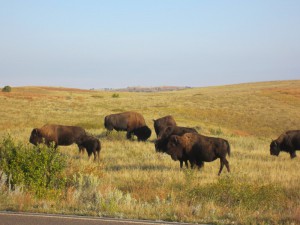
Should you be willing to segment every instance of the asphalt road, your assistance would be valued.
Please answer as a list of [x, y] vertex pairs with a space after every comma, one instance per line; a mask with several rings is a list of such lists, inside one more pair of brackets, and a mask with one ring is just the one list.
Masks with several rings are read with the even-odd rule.
[[155, 225], [159, 224], [172, 225], [190, 225], [187, 223], [178, 223], [158, 221], [138, 220], [126, 220], [110, 218], [98, 217], [76, 216], [59, 215], [51, 214], [29, 213], [22, 213], [8, 212], [2, 211], [4, 212], [0, 212], [0, 225], [67, 225], [65, 224], [80, 225], [84, 224], [87, 225]]

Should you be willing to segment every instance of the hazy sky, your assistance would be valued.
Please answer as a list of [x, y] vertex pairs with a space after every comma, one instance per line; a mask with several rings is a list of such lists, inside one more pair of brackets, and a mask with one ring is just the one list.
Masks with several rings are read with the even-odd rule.
[[300, 0], [253, 0], [249, 1], [235, 0], [222, 1], [206, 0], [99, 0], [92, 1], [58, 0], [42, 1], [38, 0], [0, 1], [0, 86], [9, 85], [14, 86], [37, 85], [91, 88], [174, 85], [179, 86], [206, 86], [258, 81], [293, 79], [300, 79]]

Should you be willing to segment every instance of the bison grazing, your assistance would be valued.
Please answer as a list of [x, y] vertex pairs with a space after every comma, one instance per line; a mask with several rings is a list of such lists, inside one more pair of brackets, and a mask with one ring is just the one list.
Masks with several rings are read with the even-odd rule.
[[291, 158], [297, 157], [296, 156], [296, 150], [300, 150], [300, 130], [290, 130], [292, 131], [288, 131], [280, 135], [277, 139], [272, 141], [270, 145], [270, 154], [278, 156], [281, 150], [289, 153]]
[[164, 129], [167, 127], [171, 126], [175, 126], [177, 125], [173, 117], [169, 115], [164, 117], [163, 117], [156, 120], [152, 120], [154, 121], [154, 128], [157, 136], [158, 138], [159, 133]]
[[142, 115], [136, 112], [122, 112], [124, 113], [113, 114], [106, 116], [104, 120], [104, 124], [105, 128], [109, 131], [111, 131], [114, 129], [117, 131], [127, 131], [127, 136], [126, 134], [127, 140], [131, 138], [132, 134], [136, 135], [139, 141], [145, 141], [151, 136], [151, 132], [150, 128], [146, 125], [144, 118]]
[[97, 157], [99, 162], [100, 156], [101, 144], [99, 140], [95, 137], [87, 135], [82, 140], [82, 141], [81, 145], [85, 148], [88, 154], [89, 159], [92, 153], [94, 156], [94, 161], [96, 161]]
[[76, 126], [70, 126], [56, 125], [48, 124], [50, 125], [45, 125], [41, 128], [36, 128], [32, 130], [29, 141], [33, 144], [36, 145], [42, 143], [44, 143], [49, 146], [52, 142], [54, 142], [56, 148], [58, 145], [67, 146], [76, 143], [78, 146], [80, 151], [82, 151], [84, 147], [82, 145], [83, 138], [87, 135], [84, 129], [80, 127]]
[[228, 141], [220, 138], [208, 137], [194, 133], [186, 133], [181, 136], [173, 135], [171, 136], [167, 146], [167, 153], [171, 156], [174, 161], [178, 160], [182, 158], [188, 159], [192, 167], [196, 164], [197, 166], [201, 167], [203, 164], [203, 162], [210, 162], [220, 158], [220, 169], [218, 175], [220, 175], [224, 166], [225, 165], [229, 173], [230, 171], [229, 164], [226, 158], [226, 154], [230, 155], [230, 146]]
[[[156, 151], [161, 152], [166, 152], [167, 150], [167, 146], [169, 139], [171, 136], [172, 135], [176, 135], [181, 136], [186, 133], [197, 133], [197, 131], [193, 128], [184, 127], [174, 126], [169, 126], [162, 129], [162, 130], [159, 134], [157, 139], [155, 143], [155, 147]], [[184, 157], [182, 158], [177, 159], [180, 161], [180, 165], [181, 169], [183, 165], [183, 161], [188, 169], [188, 165], [186, 157], [182, 156]]]

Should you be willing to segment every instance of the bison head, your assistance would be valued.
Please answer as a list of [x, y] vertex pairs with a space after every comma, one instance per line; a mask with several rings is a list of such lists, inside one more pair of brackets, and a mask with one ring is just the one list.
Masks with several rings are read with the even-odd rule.
[[167, 145], [167, 154], [171, 155], [172, 159], [175, 161], [182, 158], [183, 156], [183, 147], [181, 143], [180, 142], [180, 137], [176, 135], [172, 135], [169, 140], [168, 144]]
[[42, 134], [41, 134], [39, 129], [37, 128], [36, 128], [32, 130], [30, 137], [29, 142], [35, 145], [36, 145], [43, 142], [43, 139]]
[[158, 140], [162, 139], [166, 139], [170, 137], [174, 130], [174, 125], [173, 127], [169, 126], [165, 128], [158, 134], [157, 140], [158, 138]]
[[157, 152], [166, 152], [167, 147], [168, 139], [157, 139], [155, 142], [155, 148]]
[[151, 136], [151, 130], [148, 126], [145, 126], [138, 128], [133, 131], [133, 132], [138, 138], [138, 140], [145, 141]]
[[271, 142], [270, 147], [270, 154], [273, 155], [278, 156], [280, 152], [280, 150], [279, 143], [275, 140]]

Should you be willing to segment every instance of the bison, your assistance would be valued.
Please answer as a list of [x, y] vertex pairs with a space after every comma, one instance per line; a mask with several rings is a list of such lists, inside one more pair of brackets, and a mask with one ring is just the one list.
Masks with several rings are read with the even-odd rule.
[[82, 140], [82, 141], [81, 145], [85, 148], [88, 154], [89, 159], [92, 153], [94, 156], [94, 161], [96, 161], [97, 157], [99, 162], [100, 156], [101, 144], [99, 140], [95, 137], [94, 136], [86, 135]]
[[295, 158], [296, 156], [296, 150], [300, 150], [300, 130], [289, 130], [291, 131], [287, 131], [279, 136], [277, 139], [272, 141], [270, 145], [270, 154], [273, 155], [278, 156], [280, 152], [280, 151], [284, 151], [290, 154], [291, 159]]
[[[159, 134], [157, 139], [155, 143], [155, 147], [156, 151], [161, 152], [166, 152], [167, 150], [167, 146], [169, 139], [171, 136], [172, 135], [176, 135], [181, 136], [186, 133], [197, 133], [197, 131], [193, 128], [184, 127], [174, 126], [167, 126], [169, 127], [165, 127]], [[188, 162], [187, 164], [188, 159], [187, 158], [183, 156], [183, 158], [177, 159], [180, 161], [180, 165], [181, 169], [183, 166], [183, 162], [185, 162], [186, 167], [188, 168]]]
[[171, 126], [175, 126], [177, 125], [174, 119], [171, 115], [169, 115], [155, 120], [153, 120], [154, 124], [154, 128], [157, 136], [158, 138], [159, 133], [164, 129], [167, 127]]
[[137, 137], [139, 141], [146, 141], [151, 135], [151, 129], [146, 125], [144, 117], [139, 113], [135, 112], [122, 112], [124, 113], [113, 114], [106, 116], [104, 120], [104, 124], [105, 128], [109, 131], [111, 131], [114, 129], [117, 131], [127, 131], [127, 136], [126, 134], [127, 139], [130, 139], [133, 133]]
[[67, 126], [61, 125], [47, 124], [40, 128], [34, 128], [31, 133], [29, 141], [33, 144], [36, 145], [42, 143], [44, 143], [49, 146], [53, 142], [55, 146], [56, 147], [60, 145], [63, 146], [67, 146], [72, 144], [75, 143], [78, 145], [80, 151], [82, 151], [84, 147], [82, 145], [83, 139], [86, 135], [86, 133], [84, 129], [80, 127], [76, 126]]
[[220, 175], [224, 166], [225, 165], [229, 173], [230, 171], [229, 163], [226, 158], [227, 153], [230, 157], [230, 146], [227, 140], [221, 138], [209, 137], [205, 136], [195, 133], [187, 133], [180, 136], [176, 135], [172, 135], [167, 145], [167, 153], [171, 156], [174, 161], [179, 160], [182, 158], [188, 159], [192, 168], [195, 164], [200, 167], [203, 165], [203, 162], [210, 162], [220, 158], [220, 167], [218, 175]]

